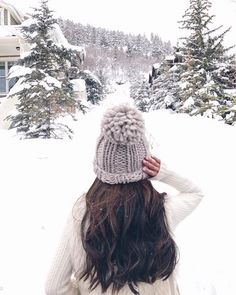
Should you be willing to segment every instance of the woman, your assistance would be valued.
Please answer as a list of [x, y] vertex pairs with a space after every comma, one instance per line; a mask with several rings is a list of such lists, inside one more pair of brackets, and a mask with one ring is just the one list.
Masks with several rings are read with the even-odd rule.
[[[153, 295], [151, 294], [172, 295], [179, 294], [174, 272], [178, 259], [178, 250], [173, 238], [173, 231], [179, 222], [192, 212], [201, 200], [202, 194], [199, 188], [186, 178], [180, 176], [166, 167], [160, 160], [150, 154], [148, 143], [146, 139], [144, 121], [141, 114], [136, 108], [125, 105], [119, 105], [106, 111], [101, 124], [101, 133], [98, 139], [94, 164], [95, 180], [86, 194], [80, 197], [76, 203], [68, 220], [59, 248], [48, 275], [46, 285], [46, 295], [72, 295], [76, 294], [87, 295], [113, 294], [124, 295], [128, 294]], [[164, 193], [158, 193], [154, 188], [151, 181], [156, 179], [170, 185], [180, 192], [174, 196], [169, 196]]]

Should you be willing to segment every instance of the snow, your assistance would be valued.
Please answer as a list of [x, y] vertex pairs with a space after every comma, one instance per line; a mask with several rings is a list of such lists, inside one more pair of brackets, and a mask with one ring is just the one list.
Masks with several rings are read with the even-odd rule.
[[86, 91], [86, 87], [85, 80], [83, 79], [72, 79], [71, 82], [73, 85], [73, 87], [74, 91], [78, 92], [79, 91], [85, 92]]
[[165, 57], [165, 60], [170, 60], [170, 61], [175, 59], [175, 56], [173, 55], [169, 55]]
[[159, 69], [160, 67], [160, 63], [154, 63], [153, 65], [154, 69]]
[[224, 91], [230, 95], [235, 95], [236, 97], [236, 89], [227, 89]]
[[29, 18], [25, 20], [21, 23], [21, 27], [24, 26], [25, 27], [29, 27], [29, 26], [37, 23], [36, 19], [35, 19], [31, 17], [32, 18]]
[[[31, 52], [30, 49], [29, 51], [25, 51], [20, 54], [20, 58], [22, 59], [28, 56], [30, 56]], [[30, 45], [30, 46], [29, 50], [30, 48], [33, 49], [33, 48], [34, 47]]]
[[61, 82], [55, 78], [48, 75], [44, 78], [44, 80], [39, 83], [41, 85], [47, 90], [49, 91], [53, 89], [55, 87], [61, 88]]
[[[63, 34], [58, 24], [54, 24], [53, 27], [53, 28], [50, 33], [50, 36], [53, 41], [59, 45], [62, 45], [68, 48], [70, 48], [77, 49], [79, 52], [83, 50], [83, 48], [81, 47], [69, 44], [69, 43], [66, 38]], [[37, 20], [33, 18], [30, 18], [26, 20], [20, 25], [22, 26], [26, 26], [28, 27], [33, 24], [37, 23]], [[33, 32], [35, 33], [31, 33], [31, 37], [35, 37], [33, 36], [37, 33]]]
[[173, 96], [174, 95], [168, 95], [170, 94], [166, 95], [164, 101], [167, 106], [171, 105], [172, 102], [173, 104], [175, 100]]
[[[52, 39], [58, 46], [61, 45], [69, 49], [76, 50], [81, 56], [81, 57], [85, 58], [86, 54], [86, 52], [84, 48], [83, 47], [69, 44], [69, 43], [66, 38], [63, 34], [58, 24], [53, 24], [53, 29], [50, 34]], [[36, 23], [36, 19], [30, 18], [26, 20], [20, 25], [19, 25], [0, 26], [0, 38], [5, 37], [11, 37], [15, 36], [19, 37], [23, 37], [23, 35], [20, 29], [24, 26], [29, 26], [35, 23]], [[21, 58], [30, 53], [26, 52], [23, 52], [25, 53], [22, 53]], [[35, 32], [31, 33], [31, 37], [35, 37]], [[30, 45], [33, 46], [35, 45]]]
[[[96, 141], [100, 130], [100, 120], [106, 108], [121, 102], [134, 103], [129, 96], [129, 84], [118, 85], [114, 83], [116, 91], [108, 96], [100, 106], [96, 106], [84, 115], [80, 113], [77, 120], [70, 123], [75, 132], [74, 140], [18, 140], [12, 131], [0, 129], [0, 138], [1, 146], [0, 161], [1, 165], [0, 174], [1, 183], [0, 206], [0, 231], [1, 235], [0, 252], [0, 295], [20, 294], [29, 295], [44, 295], [44, 284], [48, 269], [57, 246], [66, 219], [76, 199], [89, 187], [95, 176], [92, 167]], [[236, 295], [236, 288], [234, 275], [236, 260], [234, 230], [234, 225], [236, 220], [234, 202], [236, 191], [235, 183], [236, 149], [236, 128], [211, 119], [199, 117], [191, 117], [185, 114], [172, 114], [166, 110], [159, 110], [144, 114], [147, 129], [152, 135], [155, 155], [176, 169], [194, 179], [202, 188], [205, 193], [205, 198], [197, 209], [184, 221], [180, 224], [176, 232], [176, 239], [180, 249], [179, 280], [181, 295]], [[153, 183], [157, 189], [169, 192], [172, 189], [157, 182]]]
[[88, 70], [84, 70], [83, 72], [85, 73], [95, 81], [99, 84], [101, 85], [101, 83], [99, 79], [98, 80], [97, 76], [92, 73], [92, 72]]
[[77, 100], [83, 100], [83, 105], [87, 105], [88, 102], [87, 99], [86, 84], [84, 79], [73, 79], [69, 81], [73, 84], [74, 93], [75, 91], [75, 96]]
[[194, 104], [194, 100], [191, 96], [184, 102], [183, 107], [184, 108], [188, 108], [190, 106]]
[[58, 44], [56, 45], [62, 45], [68, 49], [76, 50], [79, 53], [83, 56], [84, 59], [86, 52], [84, 48], [84, 47], [73, 45], [71, 45], [63, 34], [61, 30], [59, 25], [58, 24], [54, 24], [53, 26], [53, 30], [51, 32], [51, 37], [54, 42]]
[[[26, 88], [26, 89], [30, 87], [29, 84], [21, 82], [24, 81], [24, 76], [33, 72], [34, 69], [16, 65], [17, 66], [13, 66], [9, 74], [9, 79], [16, 77], [21, 77], [11, 89], [8, 94], [8, 96], [19, 92]], [[52, 85], [55, 87], [61, 88], [61, 82], [55, 78], [48, 75], [47, 74], [43, 80], [39, 82], [39, 84], [40, 85], [44, 87], [47, 91], [49, 91], [53, 89]], [[33, 82], [35, 83], [31, 83], [31, 85], [37, 85], [38, 83], [38, 82]], [[42, 70], [42, 74], [46, 75], [45, 74]], [[0, 113], [1, 111], [1, 106], [0, 108]]]
[[13, 65], [15, 66], [12, 66], [9, 72], [8, 79], [12, 79], [12, 78], [24, 76], [28, 74], [31, 74], [32, 73], [32, 69], [28, 67], [27, 68], [23, 66], [17, 65]]

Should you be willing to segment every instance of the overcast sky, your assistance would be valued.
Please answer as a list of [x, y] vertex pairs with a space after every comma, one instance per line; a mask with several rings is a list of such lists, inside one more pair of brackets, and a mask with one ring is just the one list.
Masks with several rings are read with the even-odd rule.
[[[94, 26], [98, 26], [109, 29], [121, 30], [125, 32], [146, 34], [148, 35], [152, 32], [157, 34], [165, 41], [171, 40], [173, 46], [182, 32], [178, 29], [179, 25], [177, 21], [181, 20], [182, 16], [189, 5], [189, 0], [147, 0], [143, 1], [139, 0], [119, 0], [114, 1], [110, 0], [49, 0], [49, 7], [53, 10], [56, 17], [60, 16], [65, 19], [69, 19], [84, 24], [90, 24]], [[231, 31], [226, 35], [225, 46], [236, 44], [236, 0], [212, 0], [212, 8], [209, 13], [215, 14], [214, 25], [223, 25], [225, 29], [232, 25]], [[39, 0], [5, 0], [25, 12], [33, 12], [30, 8], [38, 5]]]

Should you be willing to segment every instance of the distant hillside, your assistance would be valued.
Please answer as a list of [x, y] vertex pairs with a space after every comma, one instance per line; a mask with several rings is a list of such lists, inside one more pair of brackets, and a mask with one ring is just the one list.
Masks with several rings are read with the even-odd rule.
[[87, 53], [84, 68], [91, 71], [104, 81], [112, 79], [129, 80], [137, 79], [151, 71], [152, 64], [163, 60], [164, 56], [172, 53], [172, 46], [170, 42], [171, 41], [165, 42], [156, 34], [151, 35], [150, 39], [145, 35], [140, 35], [126, 34], [120, 31], [108, 30], [101, 28], [97, 28], [90, 25], [84, 25], [68, 20], [58, 19], [58, 22], [64, 34], [69, 42], [74, 45], [84, 46]]

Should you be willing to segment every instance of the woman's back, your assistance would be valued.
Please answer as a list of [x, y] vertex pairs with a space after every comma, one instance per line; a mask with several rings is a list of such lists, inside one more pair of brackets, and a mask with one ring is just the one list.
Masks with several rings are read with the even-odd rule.
[[[92, 294], [97, 295], [104, 294], [111, 294], [117, 291], [121, 294], [137, 294], [144, 295], [148, 294], [177, 295], [178, 291], [174, 271], [177, 260], [177, 249], [173, 237], [173, 230], [200, 202], [202, 194], [198, 187], [187, 179], [170, 170], [156, 158], [151, 156], [143, 129], [144, 124], [140, 115], [135, 109], [122, 106], [111, 110], [106, 113], [102, 124], [101, 135], [98, 140], [94, 164], [94, 168], [97, 178], [88, 192], [77, 201], [67, 225], [58, 251], [49, 273], [46, 285], [46, 295], [66, 294]], [[164, 182], [176, 188], [180, 193], [175, 196], [168, 196], [158, 193], [147, 178], [157, 174], [156, 179]]]

